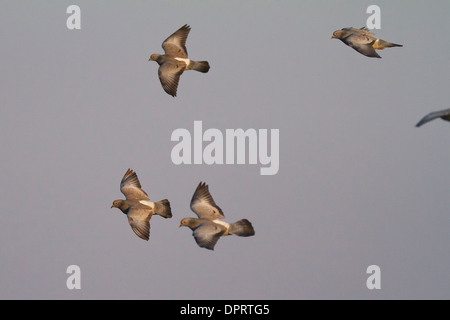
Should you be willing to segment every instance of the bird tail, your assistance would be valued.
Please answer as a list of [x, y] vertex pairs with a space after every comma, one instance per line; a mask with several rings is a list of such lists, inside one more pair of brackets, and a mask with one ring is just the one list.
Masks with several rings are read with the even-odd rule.
[[231, 224], [230, 223], [229, 233], [235, 235], [244, 237], [253, 236], [255, 233], [254, 229], [251, 223], [246, 219], [243, 219]]
[[155, 213], [165, 218], [171, 218], [172, 216], [172, 214], [169, 200], [165, 199], [162, 200], [157, 202], [155, 202], [155, 210], [154, 208]]
[[192, 61], [192, 59], [189, 66], [189, 70], [190, 69], [204, 73], [206, 73], [209, 71], [210, 67], [208, 61]]
[[387, 47], [402, 47], [404, 46], [400, 44], [392, 43], [388, 42], [381, 39], [377, 39], [373, 45], [374, 49], [377, 49], [381, 50]]

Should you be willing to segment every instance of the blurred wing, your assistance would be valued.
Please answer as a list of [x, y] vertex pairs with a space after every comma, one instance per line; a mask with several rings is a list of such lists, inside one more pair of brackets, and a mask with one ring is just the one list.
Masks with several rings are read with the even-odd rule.
[[159, 67], [158, 71], [158, 75], [162, 86], [165, 92], [174, 97], [176, 96], [179, 80], [181, 75], [184, 71], [186, 67], [185, 63], [181, 61], [172, 62], [166, 61]]
[[432, 112], [428, 114], [424, 117], [417, 123], [416, 127], [419, 127], [424, 124], [437, 118], [445, 117], [450, 116], [450, 109], [445, 109], [447, 110], [443, 110]]
[[225, 232], [226, 230], [224, 226], [210, 222], [205, 222], [198, 227], [193, 231], [193, 235], [197, 244], [201, 247], [207, 249], [214, 250], [214, 247], [219, 239]]
[[162, 44], [162, 46], [167, 56], [173, 57], [188, 58], [187, 50], [185, 45], [188, 35], [190, 31], [190, 27], [188, 25], [184, 25], [165, 40]]
[[369, 29], [368, 28], [364, 26], [364, 27], [357, 29], [359, 28], [347, 27], [348, 28], [344, 28], [341, 30], [349, 31], [356, 35], [361, 35], [372, 36], [376, 35], [373, 32], [369, 31]]
[[216, 204], [209, 192], [209, 187], [204, 183], [200, 182], [194, 193], [193, 197], [192, 197], [190, 206], [192, 211], [197, 214], [198, 218], [204, 218], [210, 220], [221, 219], [225, 218], [221, 208]]
[[134, 208], [130, 209], [127, 215], [128, 219], [128, 221], [132, 229], [139, 238], [149, 241], [150, 229], [150, 225], [149, 221], [150, 221], [152, 215], [147, 212], [148, 211], [137, 209], [132, 209]]
[[120, 188], [121, 192], [125, 195], [126, 199], [145, 200], [150, 200], [149, 196], [147, 194], [144, 190], [141, 189], [141, 185], [136, 174], [133, 170], [128, 169], [121, 181]]

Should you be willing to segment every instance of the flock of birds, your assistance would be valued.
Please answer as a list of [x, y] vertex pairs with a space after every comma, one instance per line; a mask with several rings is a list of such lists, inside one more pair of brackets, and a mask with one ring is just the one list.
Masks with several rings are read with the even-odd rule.
[[[159, 64], [158, 73], [159, 79], [164, 90], [167, 94], [176, 97], [179, 80], [185, 70], [193, 70], [205, 73], [209, 72], [210, 66], [208, 61], [196, 61], [189, 59], [185, 44], [189, 33], [191, 29], [189, 25], [184, 25], [163, 41], [162, 46], [164, 50], [165, 54], [152, 54], [149, 61], [155, 61]], [[338, 39], [351, 48], [368, 57], [377, 58], [382, 58], [376, 51], [392, 47], [401, 47], [404, 45], [389, 42], [376, 37], [374, 33], [370, 31], [365, 27], [359, 29], [351, 27], [347, 27], [333, 32], [332, 39]], [[445, 109], [427, 114], [416, 126], [418, 127], [429, 121], [439, 118], [450, 122], [450, 109]]]
[[[181, 220], [180, 227], [185, 226], [190, 228], [193, 232], [194, 239], [199, 246], [208, 249], [212, 250], [221, 236], [234, 235], [244, 237], [253, 236], [255, 232], [251, 223], [246, 218], [233, 223], [229, 223], [218, 219], [224, 219], [225, 217], [221, 208], [216, 204], [209, 191], [209, 187], [204, 183], [200, 182], [195, 191], [190, 204], [191, 209], [199, 218], [185, 218]], [[129, 168], [121, 180], [120, 189], [125, 196], [126, 200], [115, 200], [111, 206], [120, 209], [123, 213], [127, 215], [128, 221], [132, 229], [139, 238], [149, 241], [150, 232], [150, 220], [153, 215], [159, 215], [165, 218], [172, 218], [172, 213], [169, 199], [165, 199], [155, 202], [151, 202], [149, 196], [142, 188], [136, 173]]]
[[[233, 223], [228, 223], [221, 220], [225, 218], [223, 212], [213, 199], [209, 192], [208, 185], [200, 182], [193, 195], [190, 206], [199, 218], [184, 218], [181, 222], [180, 227], [185, 226], [191, 229], [196, 242], [201, 247], [212, 250], [220, 237], [228, 235], [235, 235], [244, 237], [253, 236], [255, 232], [252, 225], [246, 218]], [[129, 224], [136, 235], [145, 240], [149, 240], [150, 230], [150, 218], [156, 214], [168, 219], [172, 217], [170, 202], [166, 199], [156, 202], [151, 202], [149, 196], [142, 188], [135, 172], [128, 169], [121, 182], [120, 189], [125, 196], [127, 200], [114, 200], [112, 207], [118, 208], [127, 215]], [[149, 61], [156, 61], [159, 65], [158, 74], [162, 87], [167, 94], [176, 97], [179, 80], [185, 70], [193, 70], [204, 73], [208, 72], [210, 68], [208, 61], [196, 61], [189, 59], [186, 47], [186, 40], [191, 29], [189, 25], [184, 25], [163, 41], [162, 46], [165, 54], [151, 54]], [[364, 56], [375, 58], [382, 58], [376, 51], [394, 47], [402, 47], [402, 45], [386, 41], [376, 37], [374, 33], [363, 27], [359, 29], [351, 27], [347, 27], [333, 32], [332, 39], [338, 39]], [[443, 120], [450, 121], [450, 109], [427, 113], [415, 126], [419, 127], [428, 122], [438, 118]]]

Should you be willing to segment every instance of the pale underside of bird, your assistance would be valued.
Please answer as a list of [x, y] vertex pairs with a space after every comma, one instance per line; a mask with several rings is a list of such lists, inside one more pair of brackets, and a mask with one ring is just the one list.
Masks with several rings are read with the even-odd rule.
[[158, 75], [162, 86], [165, 92], [174, 97], [176, 96], [179, 81], [181, 76], [185, 70], [193, 70], [205, 73], [209, 71], [210, 67], [208, 61], [196, 61], [189, 59], [185, 44], [189, 33], [191, 29], [189, 25], [184, 25], [165, 40], [162, 44], [165, 54], [152, 54], [149, 61], [155, 61], [159, 64]]
[[446, 121], [450, 121], [450, 108], [448, 109], [432, 112], [424, 116], [416, 125], [416, 127], [419, 127], [426, 123], [438, 118], [439, 118]]
[[200, 182], [195, 191], [190, 204], [191, 209], [199, 218], [185, 218], [181, 220], [180, 227], [185, 226], [190, 228], [193, 232], [193, 236], [198, 246], [206, 249], [213, 250], [220, 237], [230, 235], [234, 235], [244, 237], [253, 236], [255, 232], [251, 223], [246, 219], [242, 219], [234, 223], [230, 223], [220, 220], [225, 218], [222, 210], [215, 202], [210, 194], [208, 185], [204, 183]]
[[127, 215], [128, 221], [132, 229], [139, 238], [149, 241], [150, 233], [150, 220], [153, 215], [159, 215], [165, 218], [172, 218], [170, 203], [166, 198], [157, 202], [151, 202], [147, 193], [143, 190], [136, 174], [133, 170], [128, 169], [123, 177], [121, 181], [120, 188], [121, 192], [125, 195], [126, 200], [115, 200], [111, 208], [115, 207], [120, 209], [123, 213]]
[[339, 39], [348, 46], [352, 48], [362, 54], [368, 57], [381, 58], [375, 50], [383, 50], [384, 48], [395, 47], [402, 47], [403, 45], [398, 44], [385, 41], [381, 39], [375, 37], [374, 33], [369, 31], [365, 26], [359, 29], [351, 27], [347, 27], [340, 30], [336, 30], [333, 34], [332, 39]]

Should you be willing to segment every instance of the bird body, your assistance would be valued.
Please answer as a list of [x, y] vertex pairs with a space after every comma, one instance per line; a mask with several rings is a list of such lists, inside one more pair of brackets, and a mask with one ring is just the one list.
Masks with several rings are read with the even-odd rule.
[[221, 225], [225, 228], [226, 231], [225, 232], [223, 235], [229, 235], [233, 233], [230, 233], [230, 230], [231, 224], [227, 222], [220, 220], [216, 219], [211, 221], [213, 222], [213, 223]]
[[176, 96], [180, 77], [185, 70], [193, 70], [205, 73], [209, 71], [210, 67], [208, 61], [196, 61], [189, 59], [185, 44], [189, 33], [191, 29], [188, 25], [184, 25], [165, 40], [162, 44], [165, 54], [152, 54], [149, 61], [155, 61], [159, 64], [158, 75], [162, 86], [166, 93], [174, 97]]
[[244, 237], [253, 236], [255, 232], [251, 223], [246, 219], [242, 219], [234, 223], [229, 223], [218, 219], [224, 219], [225, 217], [221, 208], [217, 206], [209, 192], [208, 186], [204, 183], [200, 182], [191, 200], [191, 209], [197, 214], [198, 218], [185, 218], [181, 220], [180, 227], [184, 226], [188, 227], [193, 231], [193, 235], [197, 244], [201, 247], [212, 250], [217, 242], [222, 236], [233, 235]]
[[190, 59], [186, 58], [180, 58], [176, 57], [175, 60], [180, 61], [185, 63], [185, 66], [186, 64], [185, 70], [189, 70], [190, 63], [191, 63]]
[[137, 210], [143, 210], [151, 212], [152, 214], [156, 214], [162, 216], [166, 218], [170, 218], [171, 216], [169, 201], [166, 199], [156, 202], [146, 201], [148, 200], [142, 200], [142, 201], [130, 199], [131, 200], [115, 200], [113, 203], [113, 207], [119, 208], [124, 214], [128, 214], [130, 209]]
[[142, 189], [136, 174], [133, 170], [128, 169], [121, 181], [120, 189], [127, 199], [123, 200], [115, 200], [111, 206], [120, 209], [123, 213], [127, 215], [128, 221], [132, 229], [136, 234], [139, 237], [145, 240], [149, 240], [150, 230], [150, 220], [153, 215], [159, 215], [165, 218], [171, 218], [172, 214], [169, 200], [165, 199], [155, 202], [151, 202], [149, 197], [146, 192]]
[[365, 26], [359, 29], [351, 27], [347, 27], [340, 30], [336, 30], [333, 34], [332, 39], [339, 39], [345, 44], [362, 54], [368, 57], [381, 58], [375, 50], [382, 50], [389, 47], [402, 47], [403, 45], [398, 44], [389, 42], [375, 37], [374, 33], [369, 31]]

